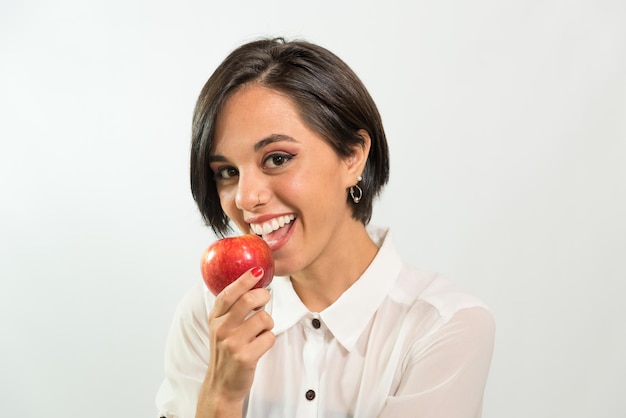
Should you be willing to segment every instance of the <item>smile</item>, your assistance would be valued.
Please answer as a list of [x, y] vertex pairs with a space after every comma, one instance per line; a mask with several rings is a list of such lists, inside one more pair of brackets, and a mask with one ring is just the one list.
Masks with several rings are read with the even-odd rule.
[[295, 215], [291, 214], [278, 217], [262, 223], [251, 223], [250, 226], [251, 229], [254, 234], [262, 236], [267, 235], [275, 231], [288, 224], [295, 219]]

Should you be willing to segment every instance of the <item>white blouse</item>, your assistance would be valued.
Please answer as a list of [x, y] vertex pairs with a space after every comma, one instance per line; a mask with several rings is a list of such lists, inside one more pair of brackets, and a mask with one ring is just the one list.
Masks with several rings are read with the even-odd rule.
[[[370, 228], [370, 233], [380, 248], [373, 262], [359, 279], [333, 304], [321, 312], [310, 312], [300, 301], [287, 277], [275, 277], [271, 287], [271, 300], [266, 307], [274, 319], [275, 345], [259, 360], [244, 417], [325, 417], [370, 417], [477, 418], [481, 416], [483, 394], [491, 361], [495, 329], [492, 315], [483, 303], [436, 274], [417, 270], [402, 262], [387, 230]], [[209, 355], [208, 317], [214, 298], [201, 281], [179, 304], [166, 345], [165, 378], [156, 397], [158, 416], [173, 418], [194, 418], [199, 388], [207, 371]]]

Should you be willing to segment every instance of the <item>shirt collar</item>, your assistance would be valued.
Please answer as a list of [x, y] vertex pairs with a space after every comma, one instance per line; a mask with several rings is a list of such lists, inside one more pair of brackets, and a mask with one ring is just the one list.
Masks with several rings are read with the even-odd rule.
[[293, 288], [289, 277], [279, 276], [275, 276], [270, 285], [271, 299], [265, 308], [272, 316], [274, 323], [273, 333], [277, 335], [285, 331], [293, 326], [309, 313], [308, 309], [301, 301]]
[[[402, 268], [402, 262], [395, 248], [388, 229], [378, 228], [368, 228], [368, 232], [379, 248], [374, 260], [358, 280], [349, 288], [330, 306], [320, 313], [321, 319], [341, 345], [348, 351], [352, 350], [358, 339], [378, 308], [393, 286], [396, 279]], [[274, 327], [273, 332], [277, 335], [293, 326], [310, 313], [306, 307], [299, 299], [288, 277], [275, 277], [271, 285], [272, 299], [269, 305], [269, 310], [274, 320]]]

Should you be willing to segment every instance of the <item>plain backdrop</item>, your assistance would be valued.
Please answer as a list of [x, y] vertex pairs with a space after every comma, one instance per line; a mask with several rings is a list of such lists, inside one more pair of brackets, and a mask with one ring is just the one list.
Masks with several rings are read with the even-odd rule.
[[492, 309], [497, 321], [497, 341], [485, 401], [485, 418], [626, 417], [626, 302], [626, 253], [626, 3], [621, 0], [429, 1], [183, 1], [96, 0], [34, 1], [0, 0], [0, 396], [4, 417], [155, 417], [154, 396], [162, 378], [164, 344], [175, 306], [189, 287], [199, 280], [199, 256], [214, 237], [201, 221], [188, 188], [188, 154], [192, 110], [202, 85], [225, 55], [244, 41], [275, 35], [312, 40], [336, 52], [360, 75], [379, 106], [389, 139], [392, 162], [391, 183], [376, 206], [373, 224], [391, 226], [403, 256], [413, 265], [441, 273], [483, 299]]

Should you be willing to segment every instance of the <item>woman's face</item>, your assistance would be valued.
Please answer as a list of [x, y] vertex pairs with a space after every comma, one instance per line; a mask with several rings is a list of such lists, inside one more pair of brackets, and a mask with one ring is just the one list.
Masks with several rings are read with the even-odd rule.
[[258, 85], [251, 85], [242, 88], [227, 100], [217, 120], [210, 165], [215, 177], [222, 210], [245, 233], [251, 232], [262, 236], [274, 252], [276, 275], [290, 275], [309, 267], [333, 251], [336, 243], [345, 242], [345, 223], [354, 222], [347, 198], [346, 189], [355, 184], [360, 171], [353, 157], [341, 158], [327, 142], [304, 124], [291, 100], [278, 92]]

